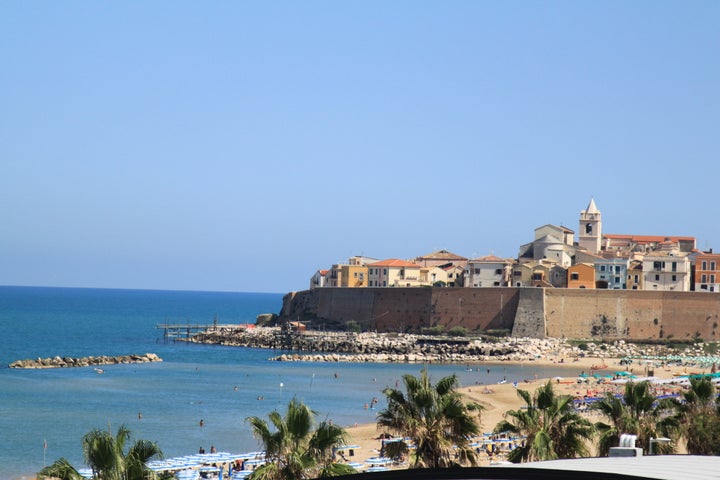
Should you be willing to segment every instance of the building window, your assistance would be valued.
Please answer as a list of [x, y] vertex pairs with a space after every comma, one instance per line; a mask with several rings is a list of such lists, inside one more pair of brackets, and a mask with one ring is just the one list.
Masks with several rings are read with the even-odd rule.
[[496, 269], [495, 271], [495, 275], [501, 275], [502, 273], [502, 269]]
[[634, 275], [634, 281], [635, 283], [639, 283], [639, 275], [635, 274], [637, 275]]
[[655, 277], [655, 281], [659, 281], [660, 277], [660, 276], [656, 274]]
[[513, 275], [517, 277], [521, 276], [521, 271], [515, 271], [514, 270]]
[[701, 277], [701, 283], [705, 283], [707, 282], [707, 278], [706, 274], [702, 274]]
[[494, 286], [498, 287], [499, 285], [500, 287], [500, 282], [494, 282]]
[[620, 277], [615, 277], [614, 282], [617, 284], [621, 283], [620, 282]]
[[712, 274], [710, 276], [710, 283], [715, 283], [715, 276], [716, 275]]
[[605, 265], [601, 265], [600, 267], [600, 271], [603, 272], [607, 269], [606, 268]]
[[715, 270], [716, 268], [716, 263], [717, 262], [714, 261], [710, 262], [710, 268], [711, 270]]
[[673, 282], [677, 281], [677, 276], [675, 275], [671, 275], [673, 276], [671, 278]]
[[677, 262], [672, 262], [671, 267], [673, 272], [677, 272]]
[[621, 267], [619, 266], [615, 266], [615, 273], [620, 273], [621, 271]]
[[656, 271], [661, 271], [663, 266], [664, 266], [663, 263], [665, 262], [656, 261], [654, 262], [653, 263], [653, 270]]
[[701, 266], [702, 265], [701, 269], [703, 270], [707, 270], [707, 263], [706, 261], [702, 261], [702, 262]]
[[579, 274], [576, 272], [572, 272], [571, 275], [571, 280], [579, 280]]

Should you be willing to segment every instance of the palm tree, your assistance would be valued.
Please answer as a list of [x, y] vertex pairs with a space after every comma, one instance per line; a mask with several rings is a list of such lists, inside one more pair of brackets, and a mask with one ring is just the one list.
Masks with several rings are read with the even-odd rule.
[[591, 439], [593, 432], [592, 424], [575, 411], [570, 395], [556, 395], [550, 380], [545, 385], [538, 388], [532, 395], [527, 391], [518, 388], [517, 394], [525, 403], [522, 409], [506, 411], [507, 418], [496, 425], [495, 432], [510, 432], [526, 437], [524, 444], [512, 450], [508, 455], [508, 460], [514, 463], [565, 458], [574, 458], [588, 455], [586, 442]]
[[697, 455], [718, 455], [720, 447], [718, 440], [718, 430], [720, 426], [720, 407], [715, 387], [709, 377], [690, 377], [690, 390], [683, 394], [683, 402], [678, 402], [676, 419], [681, 427], [682, 433], [685, 438], [687, 453]]
[[[143, 480], [155, 477], [154, 473], [146, 468], [147, 461], [162, 458], [162, 453], [156, 443], [138, 439], [125, 453], [125, 447], [131, 436], [130, 431], [124, 426], [120, 426], [115, 437], [108, 431], [95, 429], [87, 433], [82, 440], [84, 458], [87, 464], [92, 469], [94, 479], [103, 480]], [[40, 471], [39, 476], [58, 478], [64, 480], [77, 480], [83, 478], [67, 460], [62, 458]]]
[[[668, 414], [676, 408], [674, 402], [667, 400], [658, 401], [650, 390], [650, 385], [648, 381], [636, 382], [630, 382], [625, 383], [625, 391], [621, 398], [616, 397], [611, 393], [607, 393], [603, 399], [593, 404], [592, 408], [597, 410], [607, 417], [610, 423], [596, 422], [595, 426], [600, 434], [598, 446], [600, 455], [607, 455], [610, 448], [619, 444], [619, 439], [621, 434], [637, 435], [637, 445], [645, 450], [649, 449], [649, 439], [660, 436], [678, 439], [678, 422], [676, 418]], [[667, 452], [672, 451], [674, 447], [670, 444], [661, 445], [657, 447]]]
[[289, 402], [285, 416], [276, 411], [271, 412], [268, 417], [275, 431], [271, 431], [269, 424], [262, 418], [254, 416], [246, 419], [251, 425], [254, 436], [260, 440], [264, 447], [267, 463], [257, 468], [251, 475], [251, 480], [295, 480], [355, 473], [354, 469], [348, 465], [334, 462], [335, 449], [345, 443], [346, 435], [344, 429], [333, 424], [329, 421], [323, 421], [313, 430], [316, 413], [303, 403], [294, 398]]
[[482, 407], [477, 404], [464, 404], [461, 395], [457, 390], [459, 383], [455, 374], [442, 378], [433, 386], [430, 381], [427, 368], [423, 368], [419, 378], [409, 374], [403, 376], [406, 395], [398, 389], [386, 388], [383, 392], [388, 402], [387, 408], [378, 413], [377, 424], [379, 428], [386, 428], [392, 433], [407, 437], [415, 446], [415, 451], [412, 457], [411, 466], [415, 468], [430, 468], [447, 467], [465, 464], [475, 465], [477, 461], [475, 452], [469, 445], [469, 439], [479, 433], [478, 414]]
[[50, 478], [62, 480], [84, 480], [84, 477], [71, 465], [69, 461], [64, 458], [60, 458], [50, 465], [44, 468], [39, 472], [38, 477], [41, 479], [46, 478]]

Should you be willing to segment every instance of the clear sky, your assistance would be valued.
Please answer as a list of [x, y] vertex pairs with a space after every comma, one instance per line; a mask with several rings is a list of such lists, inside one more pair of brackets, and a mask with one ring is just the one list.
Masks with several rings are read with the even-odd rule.
[[256, 1], [46, 2], [0, 1], [0, 285], [29, 285], [274, 292], [306, 289], [314, 272], [355, 255], [408, 259], [443, 248], [470, 258], [491, 254], [516, 258], [519, 246], [532, 240], [535, 228], [552, 222], [577, 230], [579, 213], [594, 196], [607, 233], [696, 236], [699, 248], [720, 250], [719, 192], [720, 164], [720, 2], [714, 1], [365, 1]]

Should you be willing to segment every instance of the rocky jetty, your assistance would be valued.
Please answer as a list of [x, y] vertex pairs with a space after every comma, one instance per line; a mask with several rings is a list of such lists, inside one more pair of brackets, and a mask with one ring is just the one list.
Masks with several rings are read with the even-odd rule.
[[106, 365], [159, 362], [163, 360], [154, 353], [147, 353], [145, 354], [135, 354], [119, 356], [93, 356], [77, 358], [65, 357], [56, 356], [56, 357], [32, 359], [18, 360], [9, 364], [10, 368], [36, 369], [51, 368], [86, 367], [96, 367]]
[[[270, 359], [278, 361], [348, 362], [469, 363], [505, 361], [524, 362], [545, 358], [564, 359], [586, 356], [603, 359], [632, 357], [646, 355], [668, 355], [674, 351], [662, 345], [637, 345], [620, 340], [611, 343], [579, 342], [569, 342], [564, 339], [510, 338], [490, 339], [393, 333], [363, 333], [308, 331], [288, 331], [275, 327], [242, 328], [226, 326], [212, 329], [194, 336], [186, 341], [190, 342], [280, 350], [280, 354]], [[701, 347], [673, 353], [686, 356], [697, 355]]]
[[573, 353], [578, 354], [579, 350], [558, 339], [507, 339], [492, 341], [454, 337], [391, 333], [320, 332], [316, 331], [288, 332], [275, 327], [247, 328], [220, 328], [190, 337], [189, 342], [273, 349], [285, 352], [270, 359], [280, 361], [375, 362], [436, 363], [498, 361], [506, 360], [517, 361], [528, 361], [548, 355], [569, 356]]

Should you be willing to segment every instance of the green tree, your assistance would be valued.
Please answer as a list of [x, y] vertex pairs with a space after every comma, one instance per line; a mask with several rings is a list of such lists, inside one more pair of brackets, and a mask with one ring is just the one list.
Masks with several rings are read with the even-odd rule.
[[[126, 444], [131, 440], [131, 432], [124, 426], [120, 426], [115, 437], [111, 432], [97, 429], [88, 432], [82, 439], [83, 454], [86, 463], [92, 471], [94, 479], [103, 480], [143, 480], [155, 478], [155, 474], [146, 467], [149, 461], [162, 458], [162, 453], [157, 444], [146, 440], [137, 440], [126, 450]], [[74, 467], [65, 459], [61, 458], [40, 472], [38, 476], [57, 478], [64, 480], [77, 480], [82, 478]]]
[[475, 452], [469, 445], [469, 439], [479, 433], [479, 413], [482, 407], [477, 404], [464, 404], [461, 394], [457, 391], [458, 383], [456, 375], [445, 376], [432, 386], [426, 367], [418, 377], [409, 374], [402, 376], [406, 394], [397, 389], [386, 388], [383, 392], [388, 402], [387, 408], [378, 413], [377, 420], [378, 427], [407, 438], [416, 446], [411, 458], [411, 466], [415, 468], [430, 468], [447, 467], [468, 464], [475, 465], [477, 461]]
[[336, 463], [334, 457], [335, 449], [345, 443], [346, 435], [344, 429], [327, 421], [321, 421], [313, 431], [316, 413], [303, 403], [294, 398], [289, 402], [285, 416], [276, 411], [269, 413], [268, 418], [274, 429], [262, 418], [254, 416], [245, 419], [250, 423], [254, 436], [262, 442], [265, 451], [267, 463], [257, 468], [251, 475], [251, 480], [290, 480], [307, 479], [355, 473], [354, 468], [342, 463]]
[[521, 389], [516, 391], [525, 404], [522, 409], [506, 411], [506, 419], [499, 422], [495, 428], [495, 432], [512, 432], [526, 437], [524, 444], [512, 450], [508, 455], [508, 460], [515, 463], [563, 458], [574, 458], [588, 455], [587, 441], [591, 439], [593, 432], [592, 424], [575, 411], [570, 395], [556, 395], [550, 380], [544, 385], [539, 387], [533, 394]]
[[[617, 398], [611, 393], [606, 393], [605, 397], [593, 404], [592, 408], [598, 411], [608, 419], [610, 423], [596, 422], [595, 426], [599, 433], [598, 446], [599, 454], [603, 456], [607, 455], [611, 447], [619, 445], [620, 434], [629, 434], [638, 436], [636, 445], [648, 451], [650, 438], [659, 437], [669, 437], [675, 440], [678, 438], [678, 422], [676, 417], [669, 414], [676, 409], [676, 404], [669, 400], [659, 400], [651, 393], [649, 381], [635, 382], [630, 381], [625, 384], [624, 394], [621, 398]], [[656, 452], [662, 451], [669, 452], [674, 449], [673, 444], [659, 444], [655, 445]]]
[[683, 394], [683, 402], [677, 402], [676, 407], [677, 411], [676, 419], [686, 443], [687, 454], [700, 455], [720, 455], [720, 445], [718, 435], [720, 431], [720, 406], [718, 402], [716, 389], [709, 377], [691, 378], [689, 390]]

